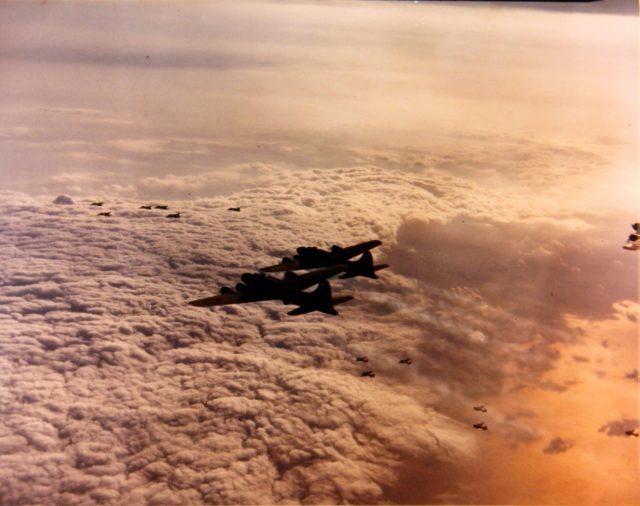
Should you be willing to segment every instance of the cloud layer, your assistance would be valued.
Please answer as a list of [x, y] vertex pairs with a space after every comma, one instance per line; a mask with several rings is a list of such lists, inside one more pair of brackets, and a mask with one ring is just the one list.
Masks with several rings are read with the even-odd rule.
[[[474, 458], [473, 403], [525, 386], [545, 388], [544, 374], [558, 361], [557, 344], [578, 340], [581, 333], [562, 322], [563, 312], [608, 315], [610, 302], [627, 297], [627, 285], [614, 282], [581, 301], [570, 301], [560, 289], [556, 300], [537, 290], [542, 257], [555, 269], [552, 282], [579, 289], [584, 284], [611, 279], [614, 273], [594, 271], [589, 257], [607, 258], [612, 244], [590, 239], [606, 216], [577, 224], [557, 217], [537, 218], [515, 201], [488, 217], [491, 192], [480, 194], [474, 184], [437, 172], [409, 174], [362, 166], [339, 170], [315, 170], [305, 175], [273, 167], [259, 187], [221, 198], [170, 202], [170, 211], [182, 211], [181, 220], [166, 220], [164, 211], [139, 209], [140, 202], [115, 198], [103, 205], [113, 216], [100, 218], [88, 199], [77, 199], [74, 206], [59, 206], [21, 194], [7, 193], [0, 214], [1, 248], [6, 259], [1, 275], [2, 447], [4, 455], [0, 493], [6, 503], [60, 501], [74, 503], [86, 496], [97, 502], [180, 503], [376, 502], [404, 498], [399, 487], [410, 461], [429, 462], [430, 469], [453, 469]], [[342, 306], [339, 318], [315, 314], [292, 319], [278, 302], [210, 309], [188, 307], [187, 300], [215, 293], [220, 286], [233, 284], [241, 273], [266, 265], [300, 245], [344, 245], [377, 237], [386, 242], [375, 257], [392, 265], [379, 279], [334, 283], [335, 293], [352, 293], [357, 300]], [[523, 415], [493, 407], [486, 419], [492, 432], [514, 445], [532, 444], [542, 436]], [[420, 501], [471, 500], [452, 478], [423, 488]], [[468, 258], [514, 266], [499, 274], [489, 267], [455, 262], [464, 251]], [[376, 378], [362, 378], [354, 357], [367, 354]], [[576, 251], [587, 251], [574, 262], [559, 262]], [[619, 256], [620, 270], [629, 269], [629, 257]], [[226, 207], [242, 204], [242, 213], [227, 213]], [[397, 362], [406, 356], [413, 358], [410, 367]]]

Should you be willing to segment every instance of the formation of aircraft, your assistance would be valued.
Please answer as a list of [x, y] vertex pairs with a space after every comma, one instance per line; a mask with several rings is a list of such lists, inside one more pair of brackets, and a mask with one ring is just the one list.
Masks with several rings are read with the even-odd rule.
[[[367, 370], [369, 371], [365, 371], [361, 372], [361, 376], [364, 377], [375, 377], [375, 372], [372, 370]], [[356, 362], [359, 362], [368, 363], [369, 361], [368, 357], [364, 356], [357, 356], [355, 359]], [[399, 363], [402, 364], [411, 365], [412, 363], [411, 359], [407, 357], [408, 358], [403, 358], [399, 360]]]
[[640, 223], [635, 223], [631, 225], [635, 232], [629, 235], [626, 243], [623, 247], [623, 249], [630, 250], [636, 250], [640, 249]]
[[[274, 300], [279, 300], [286, 304], [292, 304], [299, 307], [288, 312], [289, 315], [298, 315], [316, 311], [332, 315], [338, 315], [335, 306], [353, 299], [352, 295], [333, 296], [328, 279], [342, 273], [341, 278], [345, 278], [345, 274], [352, 274], [348, 277], [359, 275], [367, 275], [368, 271], [360, 274], [343, 262], [330, 262], [325, 259], [320, 267], [304, 274], [297, 274], [291, 269], [270, 269], [257, 273], [245, 273], [241, 275], [241, 282], [237, 283], [234, 288], [222, 287], [218, 295], [190, 301], [190, 305], [198, 307], [207, 307]], [[370, 252], [368, 250], [381, 244], [381, 241], [371, 241], [344, 249], [334, 246], [343, 251], [348, 251], [349, 259], [360, 253], [369, 253], [369, 262], [373, 265]], [[284, 271], [284, 275], [281, 279], [265, 273]], [[314, 291], [310, 292], [303, 291], [315, 285], [319, 285]], [[307, 262], [304, 269], [312, 269], [311, 263]], [[315, 248], [302, 248], [304, 249], [322, 251]]]

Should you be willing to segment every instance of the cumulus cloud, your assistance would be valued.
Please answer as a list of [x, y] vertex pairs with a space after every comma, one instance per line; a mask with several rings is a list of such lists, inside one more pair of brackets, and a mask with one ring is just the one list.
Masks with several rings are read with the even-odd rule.
[[560, 437], [554, 437], [549, 443], [543, 450], [543, 454], [558, 454], [567, 452], [569, 450], [574, 446], [572, 442], [564, 439]]
[[566, 313], [603, 317], [612, 314], [614, 302], [635, 297], [636, 283], [634, 278], [626, 276], [617, 252], [610, 249], [611, 236], [605, 219], [600, 219], [588, 228], [585, 223], [550, 219], [507, 220], [495, 212], [492, 217], [482, 216], [459, 215], [451, 222], [415, 220], [406, 221], [398, 230], [397, 241], [389, 255], [399, 260], [400, 269], [416, 271], [425, 283], [442, 287], [471, 286], [495, 303], [506, 306], [524, 316], [534, 317], [543, 321], [556, 320]]
[[72, 198], [66, 195], [61, 195], [57, 197], [56, 197], [53, 202], [54, 204], [63, 205], [71, 205], [75, 204], [75, 203]]
[[640, 376], [638, 368], [624, 374], [624, 378], [636, 381], [640, 381]]

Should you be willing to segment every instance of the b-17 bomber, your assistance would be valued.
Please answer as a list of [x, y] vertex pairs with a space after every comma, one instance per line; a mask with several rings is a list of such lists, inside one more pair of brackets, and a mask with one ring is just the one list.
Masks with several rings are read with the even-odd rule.
[[[297, 247], [297, 254], [292, 257], [284, 257], [279, 264], [261, 268], [261, 272], [276, 272], [302, 270], [326, 267], [333, 265], [342, 264], [347, 266], [346, 272], [340, 278], [345, 279], [357, 276], [363, 276], [377, 279], [376, 271], [386, 268], [387, 264], [374, 265], [370, 250], [382, 244], [378, 239], [343, 248], [334, 244], [328, 251], [315, 247]], [[363, 256], [357, 261], [352, 262], [348, 260], [359, 255]]]
[[[297, 315], [317, 311], [333, 315], [338, 314], [334, 306], [352, 300], [353, 296], [341, 296], [333, 297], [331, 289], [327, 279], [345, 270], [345, 266], [339, 265], [301, 275], [288, 272], [282, 280], [262, 273], [258, 274], [244, 273], [241, 277], [241, 283], [236, 284], [235, 289], [227, 287], [221, 287], [219, 295], [189, 302], [191, 306], [206, 307], [273, 300], [279, 300], [286, 304], [294, 304], [300, 307], [289, 312], [288, 315]], [[317, 289], [312, 292], [304, 292], [303, 290], [317, 284]]]

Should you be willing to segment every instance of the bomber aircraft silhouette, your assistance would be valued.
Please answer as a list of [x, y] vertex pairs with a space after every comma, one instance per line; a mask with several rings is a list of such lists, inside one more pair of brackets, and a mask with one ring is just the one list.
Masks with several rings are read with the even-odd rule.
[[100, 212], [102, 213], [98, 213], [98, 216], [110, 217], [111, 216], [111, 212]]
[[483, 412], [483, 413], [488, 411], [484, 405], [479, 405], [481, 406], [475, 406], [474, 405], [473, 410]]
[[155, 209], [166, 210], [168, 209], [168, 205], [155, 205], [154, 207]]
[[640, 232], [640, 223], [635, 223], [631, 225], [636, 232], [628, 236], [628, 239], [626, 243], [623, 247], [623, 249], [630, 250], [636, 250], [640, 249], [640, 235], [638, 232]]
[[[344, 248], [333, 245], [329, 251], [313, 247], [297, 247], [297, 254], [290, 258], [285, 256], [279, 264], [261, 268], [261, 272], [276, 272], [320, 268], [339, 264], [343, 264], [347, 266], [346, 272], [340, 278], [344, 279], [357, 276], [364, 276], [377, 279], [376, 271], [386, 268], [388, 264], [374, 265], [370, 250], [380, 245], [381, 241], [373, 240]], [[349, 259], [362, 254], [362, 258], [354, 262], [349, 262]]]
[[372, 371], [364, 371], [361, 373], [361, 377], [371, 377], [371, 378], [375, 377], [375, 373]]
[[[285, 304], [293, 304], [300, 307], [288, 312], [289, 315], [297, 315], [318, 311], [333, 315], [338, 314], [334, 306], [354, 299], [349, 295], [332, 297], [332, 291], [327, 279], [345, 270], [345, 265], [338, 265], [300, 275], [288, 271], [284, 278], [280, 279], [264, 274], [243, 273], [241, 277], [241, 283], [236, 284], [235, 289], [222, 287], [218, 295], [188, 302], [191, 306], [205, 307], [273, 300], [280, 300]], [[317, 284], [317, 289], [312, 292], [304, 292], [303, 290]]]
[[356, 362], [368, 362], [368, 358], [365, 356], [358, 356], [360, 357], [356, 357]]
[[180, 218], [180, 212], [175, 212], [177, 213], [174, 213], [166, 215], [167, 218], [174, 218], [172, 219]]
[[100, 206], [100, 207], [102, 206], [104, 202], [94, 202], [90, 204], [93, 206]]
[[399, 359], [399, 363], [409, 365], [413, 364], [410, 358]]
[[631, 436], [640, 437], [640, 435], [635, 428], [630, 430], [625, 431], [625, 433], [627, 436]]
[[484, 423], [485, 422], [481, 422], [479, 423], [473, 424], [473, 427], [476, 429], [480, 429], [485, 431], [489, 429], [488, 428]]
[[240, 212], [241, 210], [241, 208], [239, 207], [231, 207], [226, 210], [231, 211]]
[[140, 206], [140, 209], [145, 209], [149, 210], [153, 208], [152, 207], [151, 205], [144, 205]]

